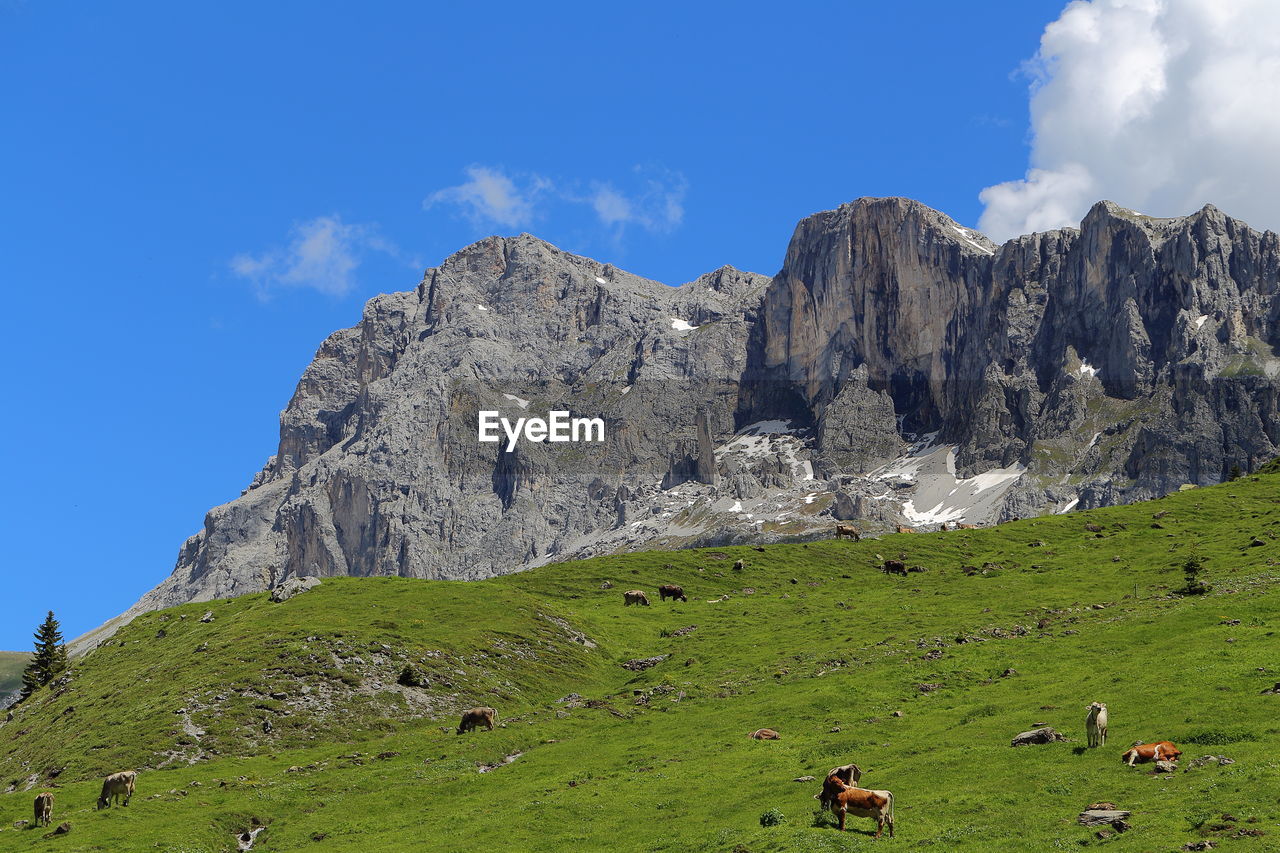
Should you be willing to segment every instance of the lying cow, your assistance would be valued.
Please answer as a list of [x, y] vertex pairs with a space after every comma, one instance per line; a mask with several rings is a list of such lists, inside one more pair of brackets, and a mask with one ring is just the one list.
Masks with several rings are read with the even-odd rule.
[[831, 800], [830, 807], [833, 813], [837, 815], [841, 832], [845, 830], [846, 815], [851, 814], [856, 817], [867, 817], [875, 819], [877, 823], [876, 838], [881, 837], [884, 827], [888, 826], [890, 837], [894, 837], [894, 813], [893, 796], [890, 791], [866, 789], [847, 784], [838, 776], [832, 775], [827, 778], [824, 789], [829, 785], [834, 789], [838, 789]]
[[464, 711], [456, 733], [460, 735], [471, 731], [483, 723], [489, 731], [493, 730], [496, 717], [496, 710], [489, 707], [478, 707]]
[[852, 538], [855, 542], [860, 541], [860, 534], [858, 530], [851, 525], [837, 525], [835, 529], [835, 538], [847, 537]]
[[916, 532], [914, 528], [902, 525], [896, 525], [896, 532], [900, 534], [910, 534]]
[[48, 826], [51, 822], [54, 796], [52, 792], [41, 792], [35, 799], [34, 805], [35, 826]]
[[733, 565], [733, 570], [738, 571], [742, 571], [745, 567], [745, 561], [741, 559], [737, 559]]
[[687, 603], [687, 598], [681, 586], [670, 584], [666, 584], [659, 587], [660, 601], [664, 601], [669, 598]]
[[1136, 745], [1125, 752], [1122, 756], [1122, 761], [1131, 767], [1138, 763], [1144, 763], [1158, 761], [1176, 761], [1183, 753], [1171, 742], [1165, 741]]
[[774, 730], [767, 728], [762, 728], [749, 733], [749, 737], [758, 740], [780, 740], [780, 734]]
[[1087, 706], [1086, 728], [1088, 741], [1088, 747], [1093, 748], [1105, 746], [1108, 723], [1107, 707], [1104, 703], [1094, 702]]
[[110, 806], [112, 799], [126, 808], [134, 791], [137, 774], [137, 771], [121, 771], [107, 776], [104, 780], [100, 796], [97, 801], [97, 808], [101, 810]]
[[820, 808], [828, 808], [837, 795], [847, 786], [857, 786], [863, 773], [857, 765], [852, 763], [832, 768], [824, 778], [824, 784], [820, 793], [813, 796], [820, 801]]
[[623, 593], [624, 597], [624, 606], [639, 605], [650, 606], [647, 596], [642, 590], [631, 590]]

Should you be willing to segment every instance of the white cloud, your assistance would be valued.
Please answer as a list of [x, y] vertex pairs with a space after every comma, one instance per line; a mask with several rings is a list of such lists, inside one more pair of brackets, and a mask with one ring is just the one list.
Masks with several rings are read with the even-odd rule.
[[495, 224], [512, 228], [525, 226], [533, 222], [535, 202], [544, 192], [552, 188], [551, 182], [536, 175], [524, 177], [520, 186], [499, 168], [474, 165], [465, 170], [468, 180], [459, 185], [439, 190], [431, 194], [424, 202], [425, 209], [441, 203], [451, 203], [461, 208], [466, 216], [478, 224]]
[[1184, 215], [1210, 202], [1259, 228], [1280, 227], [1280, 159], [1275, 156], [1280, 130], [1280, 2], [1260, 0], [1075, 0], [1044, 30], [1038, 54], [1030, 61], [1032, 138], [1030, 166], [1024, 179], [988, 187], [979, 195], [986, 207], [979, 227], [997, 240], [1036, 230], [1076, 224], [1094, 201], [1105, 198], [1155, 216]]
[[644, 188], [630, 197], [608, 183], [596, 183], [590, 197], [590, 201], [600, 222], [608, 227], [620, 228], [632, 223], [653, 232], [667, 232], [680, 225], [684, 214], [683, 201], [688, 184], [682, 173], [637, 166], [634, 171], [641, 179]]
[[593, 180], [584, 183], [589, 189], [583, 190], [581, 181], [560, 179], [554, 180], [534, 174], [509, 174], [500, 167], [473, 165], [464, 170], [468, 179], [461, 184], [434, 191], [422, 204], [428, 209], [443, 204], [452, 205], [477, 226], [519, 228], [528, 226], [545, 216], [554, 205], [584, 205], [590, 207], [601, 224], [618, 232], [632, 224], [654, 232], [668, 232], [682, 223], [684, 211], [683, 202], [688, 182], [681, 173], [658, 168], [637, 166], [632, 170], [635, 177], [633, 190], [629, 192], [608, 181]]
[[293, 227], [288, 247], [272, 249], [258, 255], [240, 254], [231, 259], [230, 266], [234, 274], [253, 281], [264, 298], [276, 286], [307, 287], [336, 296], [345, 295], [354, 286], [354, 273], [365, 253], [375, 251], [398, 257], [399, 253], [394, 244], [377, 235], [373, 225], [344, 223], [338, 215], [316, 217]]

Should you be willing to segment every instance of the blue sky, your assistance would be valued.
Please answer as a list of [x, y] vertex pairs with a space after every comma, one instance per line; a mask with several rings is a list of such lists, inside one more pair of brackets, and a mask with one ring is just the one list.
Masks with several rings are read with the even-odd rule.
[[[323, 337], [358, 320], [363, 302], [376, 293], [413, 288], [424, 269], [485, 234], [530, 231], [558, 245], [675, 285], [724, 264], [773, 274], [798, 218], [864, 195], [910, 195], [974, 226], [984, 214], [981, 190], [1010, 180], [1019, 200], [1037, 192], [1035, 133], [1024, 67], [1064, 2], [921, 3], [483, 4], [280, 2], [9, 2], [0, 3], [0, 252], [9, 325], [3, 340], [7, 413], [0, 423], [7, 486], [0, 501], [0, 648], [26, 648], [45, 610], [53, 608], [72, 637], [119, 613], [170, 572], [182, 540], [199, 530], [206, 509], [236, 497], [276, 446], [278, 414]], [[1070, 173], [1045, 146], [1043, 167]]]

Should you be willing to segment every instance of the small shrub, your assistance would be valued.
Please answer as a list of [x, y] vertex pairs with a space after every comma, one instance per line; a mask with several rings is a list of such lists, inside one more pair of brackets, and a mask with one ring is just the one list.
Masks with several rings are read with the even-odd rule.
[[776, 826], [785, 822], [785, 815], [776, 807], [768, 810], [761, 814], [759, 820], [761, 827], [767, 827]]
[[412, 665], [406, 665], [399, 674], [397, 681], [401, 686], [418, 688], [423, 686], [423, 680], [420, 674]]

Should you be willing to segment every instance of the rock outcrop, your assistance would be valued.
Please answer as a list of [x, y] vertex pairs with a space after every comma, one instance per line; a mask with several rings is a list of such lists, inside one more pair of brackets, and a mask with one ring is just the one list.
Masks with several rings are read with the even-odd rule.
[[[572, 557], [623, 550], [827, 534], [835, 518], [862, 520], [869, 531], [900, 523], [924, 528], [951, 520], [972, 523], [1137, 500], [1223, 480], [1234, 465], [1246, 472], [1278, 452], [1280, 241], [1208, 207], [1182, 219], [1152, 219], [1101, 201], [1076, 228], [1026, 235], [999, 246], [917, 202], [866, 198], [808, 218], [798, 225], [781, 271], [773, 279], [725, 267], [675, 289], [563, 251], [528, 235], [481, 240], [429, 271], [415, 290], [373, 298], [357, 326], [334, 333], [321, 346], [281, 418], [280, 447], [239, 498], [209, 511], [202, 530], [183, 545], [173, 574], [124, 616], [181, 602], [268, 590], [290, 577], [340, 575], [475, 579]], [[484, 409], [513, 421], [558, 410], [605, 421], [604, 442], [478, 442], [477, 416]]]

